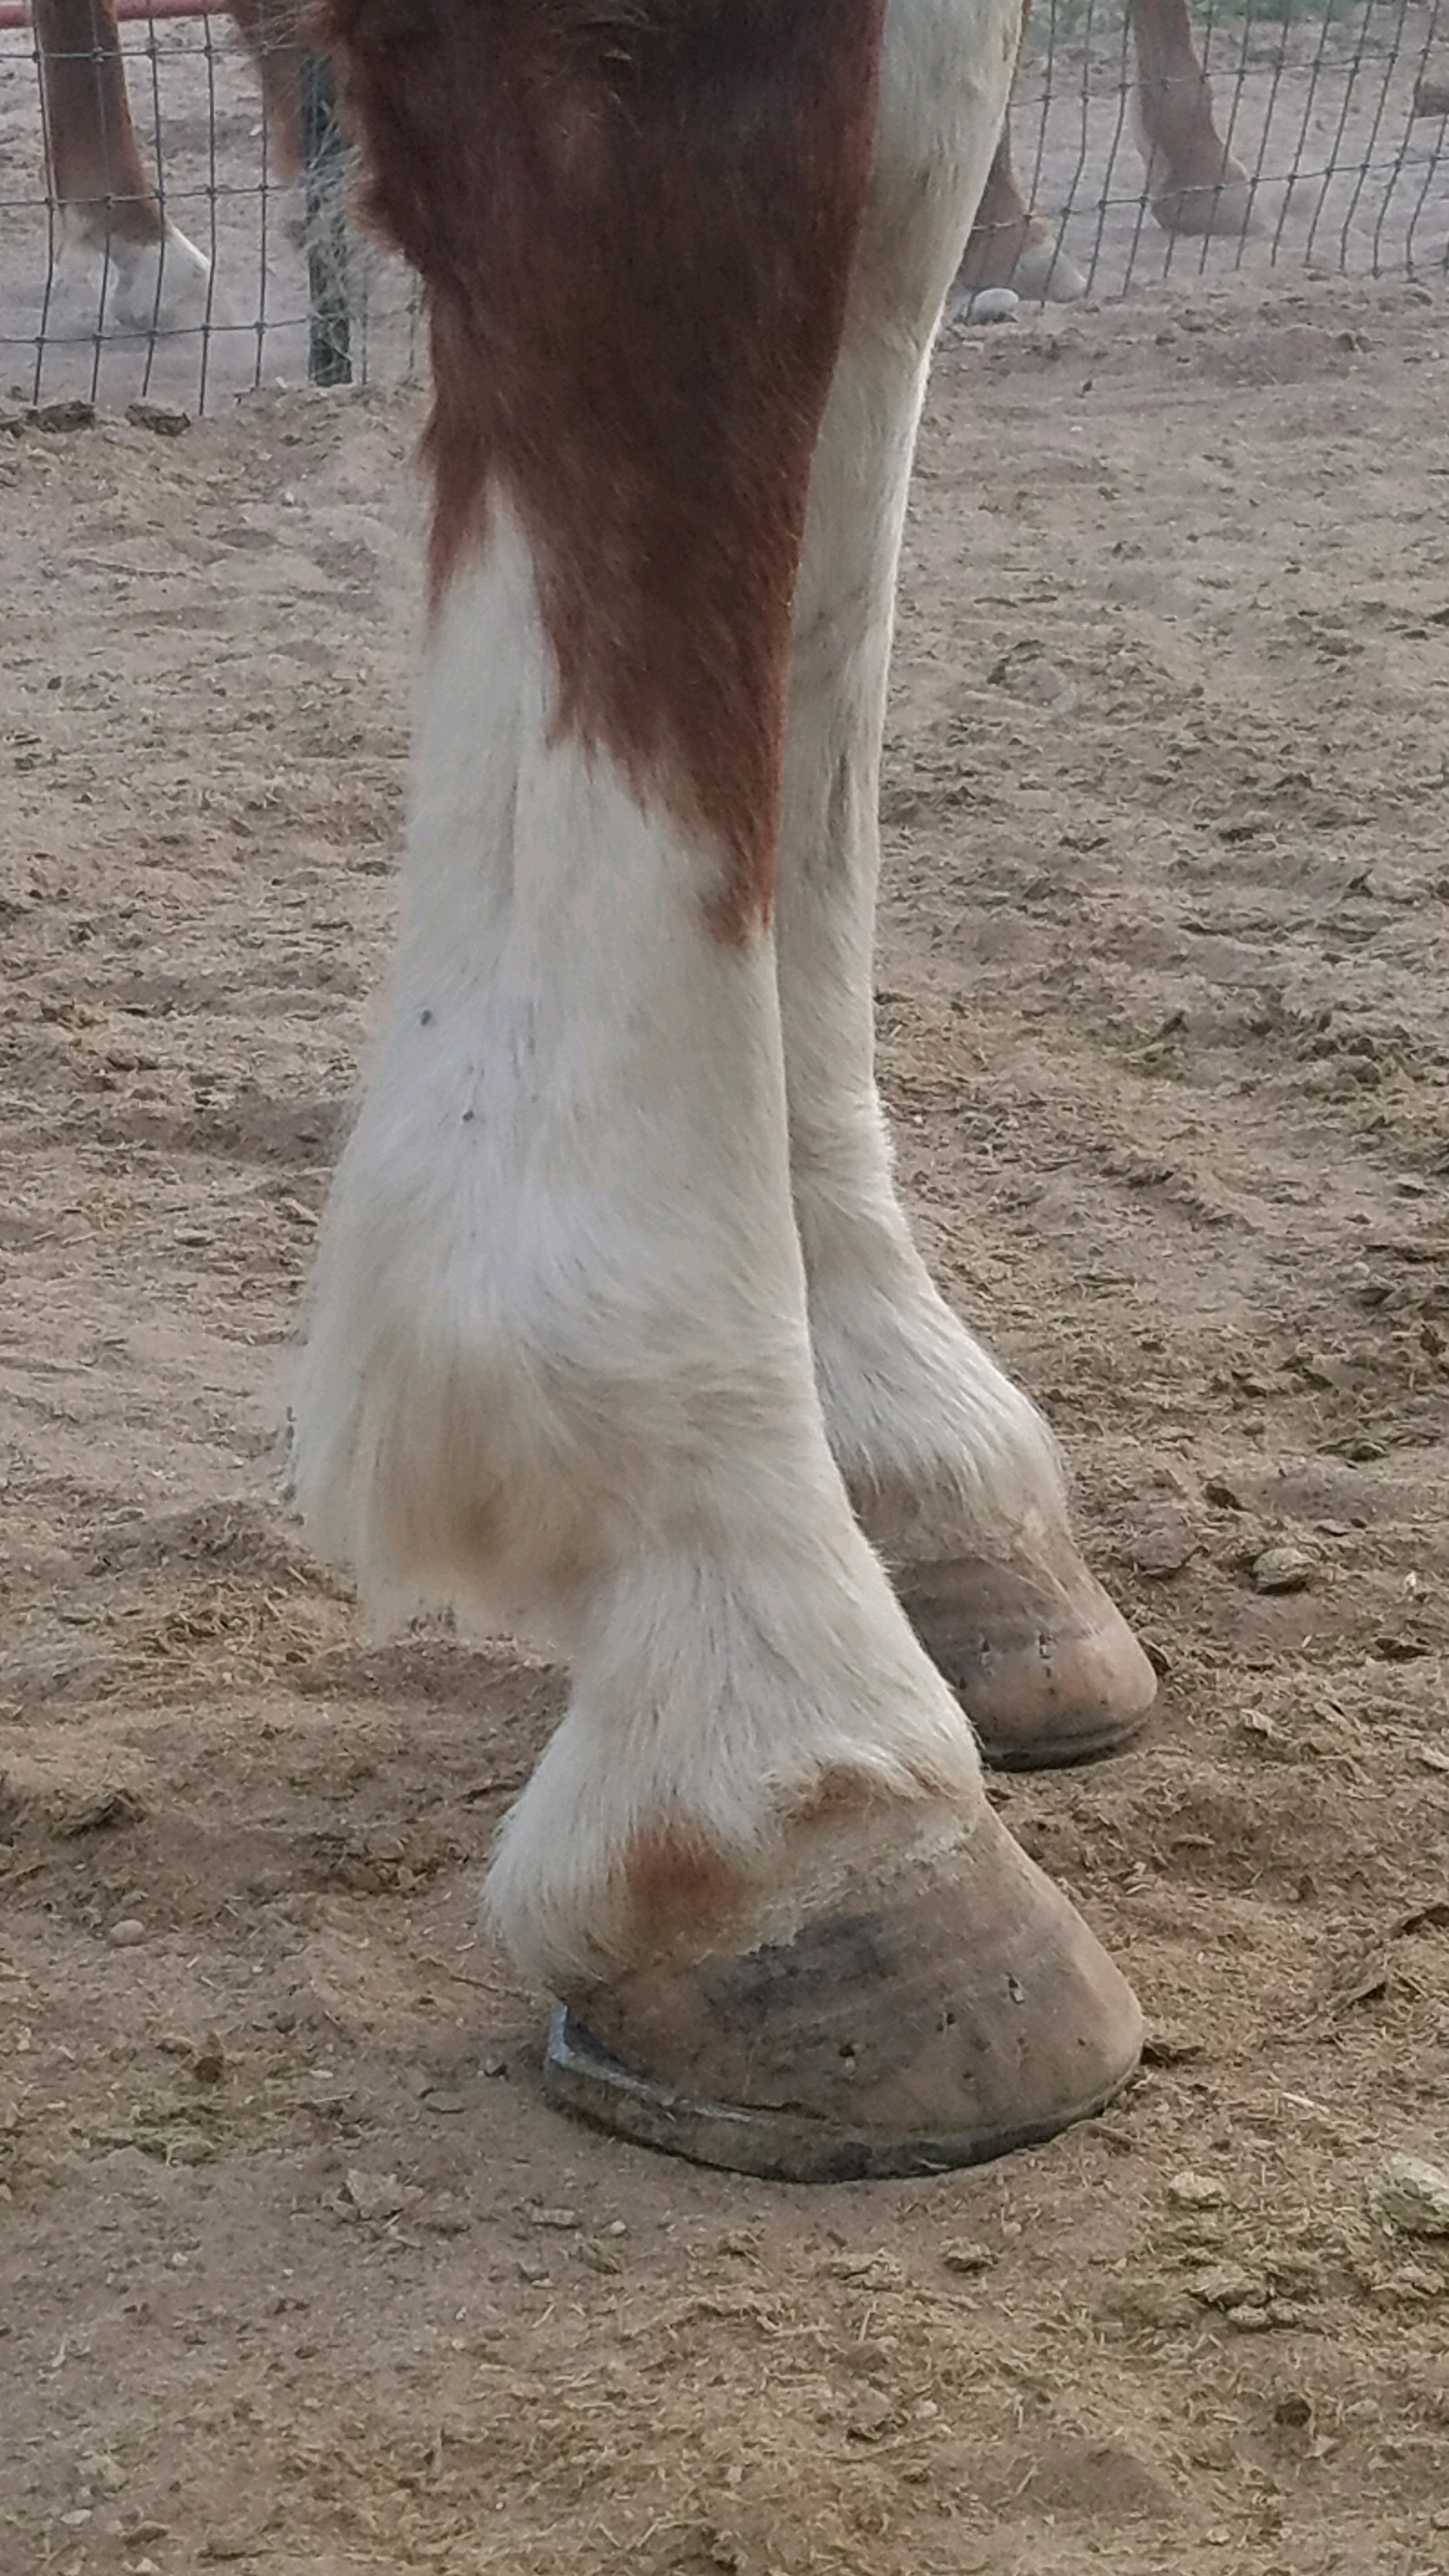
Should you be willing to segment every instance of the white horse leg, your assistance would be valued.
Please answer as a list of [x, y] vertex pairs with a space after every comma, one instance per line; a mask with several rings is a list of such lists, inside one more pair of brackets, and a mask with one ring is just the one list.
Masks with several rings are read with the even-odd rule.
[[[869, 53], [826, 43], [870, 31], [874, 0], [837, 0], [819, 27], [784, 5], [710, 20], [709, 79], [694, 79], [678, 12], [566, 13], [571, 53], [539, 65], [534, 0], [518, 0], [510, 83], [479, 80], [471, 13], [442, 15], [448, 49], [431, 61], [410, 0], [406, 48], [371, 48], [375, 0], [354, 46], [354, 89], [379, 159], [416, 120], [404, 169], [377, 172], [383, 204], [425, 267], [435, 260], [439, 605], [426, 675], [397, 958], [382, 1033], [322, 1236], [297, 1414], [296, 1485], [315, 1534], [376, 1596], [439, 1601], [556, 1637], [573, 1666], [570, 1707], [505, 1829], [488, 1887], [491, 1918], [523, 1968], [581, 2015], [553, 2052], [554, 2086], [600, 2121], [716, 2161], [798, 2176], [938, 2169], [1047, 2133], [1108, 2098], [1136, 2057], [1137, 2007], [1087, 1929], [986, 1809], [971, 1731], [895, 1600], [831, 1456], [810, 1354], [805, 1275], [791, 1196], [780, 1003], [768, 898], [791, 605], [809, 472], [858, 225], [850, 133], [869, 138]], [[460, 101], [485, 121], [471, 175], [507, 174], [497, 207], [437, 193], [414, 229], [440, 115]], [[966, 30], [967, 79], [996, 20], [941, 8], [925, 17]], [[513, 123], [536, 99], [542, 123], [513, 162]], [[779, 45], [779, 79], [761, 79], [762, 29]], [[693, 154], [683, 100], [710, 121]], [[719, 310], [698, 310], [700, 278], [719, 280]], [[951, 64], [916, 64], [927, 99]], [[524, 183], [540, 192], [510, 236]]]

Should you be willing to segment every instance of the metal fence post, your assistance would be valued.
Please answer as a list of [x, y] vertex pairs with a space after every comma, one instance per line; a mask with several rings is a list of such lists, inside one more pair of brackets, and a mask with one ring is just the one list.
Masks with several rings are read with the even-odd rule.
[[309, 294], [309, 382], [323, 387], [351, 383], [353, 379], [348, 292], [348, 260], [344, 200], [343, 144], [336, 114], [335, 89], [330, 65], [311, 53], [304, 60], [302, 76], [302, 133], [305, 168]]

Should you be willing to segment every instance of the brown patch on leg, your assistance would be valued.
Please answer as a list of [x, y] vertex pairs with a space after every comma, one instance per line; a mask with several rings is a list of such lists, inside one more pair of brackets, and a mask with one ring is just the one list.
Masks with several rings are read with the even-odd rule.
[[813, 452], [843, 329], [847, 286], [869, 179], [884, 0], [325, 0], [324, 20], [371, 169], [371, 207], [427, 285], [437, 392], [426, 448], [436, 487], [431, 576], [439, 597], [463, 554], [485, 537], [491, 495], [507, 497], [532, 545], [558, 684], [558, 731], [610, 754], [638, 794], [653, 790], [687, 831], [719, 846], [724, 871], [711, 915], [719, 934], [740, 942], [766, 920], [772, 895], [791, 616]]
[[40, 69], [47, 158], [55, 200], [74, 218], [84, 241], [100, 250], [113, 240], [136, 245], [159, 244], [166, 236], [159, 200], [142, 163], [133, 128], [113, 0], [34, 0], [34, 26]]
[[634, 1928], [652, 1952], [670, 1948], [678, 1941], [701, 1942], [725, 1930], [738, 1916], [749, 1889], [744, 1873], [696, 1828], [679, 1825], [659, 1825], [638, 1835], [625, 1856], [624, 1871]]

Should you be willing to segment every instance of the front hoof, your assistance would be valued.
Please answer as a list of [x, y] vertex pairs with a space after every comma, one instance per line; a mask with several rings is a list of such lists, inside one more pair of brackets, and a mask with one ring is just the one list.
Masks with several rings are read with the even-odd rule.
[[1155, 1697], [1156, 1679], [1148, 1659], [1110, 1598], [1090, 1573], [1070, 1541], [1062, 1538], [1051, 1552], [1006, 1564], [966, 1558], [908, 1570], [899, 1581], [899, 1595], [917, 1634], [973, 1723], [984, 1759], [1000, 1767], [1028, 1769], [1065, 1766], [1117, 1750], [1141, 1731]]
[[1241, 241], [1254, 231], [1252, 191], [1241, 167], [1233, 163], [1218, 179], [1201, 183], [1170, 184], [1152, 196], [1152, 212], [1159, 226], [1167, 233]]
[[967, 1827], [937, 1811], [902, 1843], [900, 1819], [833, 1867], [812, 1872], [813, 1899], [795, 1926], [742, 1951], [725, 1947], [685, 1964], [666, 1962], [631, 1971], [555, 2013], [543, 2077], [552, 2100], [604, 2130], [695, 2161], [772, 2179], [820, 2183], [930, 2174], [979, 2163], [1044, 2140], [1109, 2103], [1137, 2066], [1142, 2019], [1133, 1993], [1066, 1897], [1036, 1868], [988, 1809]]

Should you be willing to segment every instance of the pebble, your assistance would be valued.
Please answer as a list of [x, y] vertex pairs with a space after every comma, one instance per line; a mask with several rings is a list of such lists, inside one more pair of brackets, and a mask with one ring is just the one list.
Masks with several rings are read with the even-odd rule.
[[81, 2457], [78, 2463], [79, 2472], [89, 2483], [107, 2493], [116, 2493], [126, 2484], [126, 2473], [109, 2453], [91, 2453]]
[[1407, 2154], [1396, 2154], [1387, 2159], [1369, 2183], [1369, 2201], [1375, 2216], [1400, 2232], [1420, 2236], [1449, 2236], [1449, 2171], [1426, 2160]]
[[973, 2274], [989, 2268], [995, 2259], [992, 2250], [984, 2244], [966, 2240], [957, 2240], [943, 2246], [941, 2258], [948, 2270], [965, 2274]]
[[434, 2113], [440, 2115], [454, 2115], [464, 2113], [467, 2103], [462, 2095], [445, 2091], [431, 2090], [424, 2095], [425, 2106]]
[[531, 2223], [537, 2227], [565, 2231], [577, 2229], [581, 2223], [579, 2214], [571, 2208], [561, 2207], [533, 2207], [528, 2212]]
[[1224, 2262], [1202, 2268], [1190, 2276], [1186, 2285], [1192, 2297], [1201, 2304], [1233, 2314], [1244, 2309], [1262, 2310], [1267, 2300], [1264, 2283], [1237, 2263]]
[[981, 289], [969, 297], [964, 308], [964, 319], [970, 324], [996, 324], [1013, 318], [1019, 309], [1020, 299], [1012, 289], [1001, 287]]
[[1180, 2207], [1192, 2210], [1205, 2211], [1223, 2207], [1226, 2196], [1223, 2185], [1214, 2178], [1189, 2170], [1184, 2170], [1168, 2179], [1166, 2186], [1167, 2197]]
[[1307, 1588], [1315, 1571], [1315, 1560], [1306, 1550], [1290, 1544], [1280, 1544], [1267, 1549], [1255, 1560], [1252, 1570], [1254, 1588], [1261, 1594], [1287, 1594]]
[[146, 1928], [143, 1922], [136, 1918], [124, 1918], [112, 1924], [107, 1936], [109, 1943], [116, 1948], [127, 1948], [140, 1945], [146, 1939]]
[[31, 408], [27, 418], [35, 427], [50, 433], [65, 433], [94, 427], [96, 416], [95, 405], [81, 397], [53, 401]]
[[191, 416], [182, 409], [144, 400], [135, 400], [128, 405], [126, 416], [130, 424], [161, 436], [181, 436], [191, 425]]
[[398, 2216], [418, 2195], [394, 2174], [371, 2174], [360, 2169], [348, 2169], [344, 2182], [345, 2196], [364, 2220], [386, 2220]]

